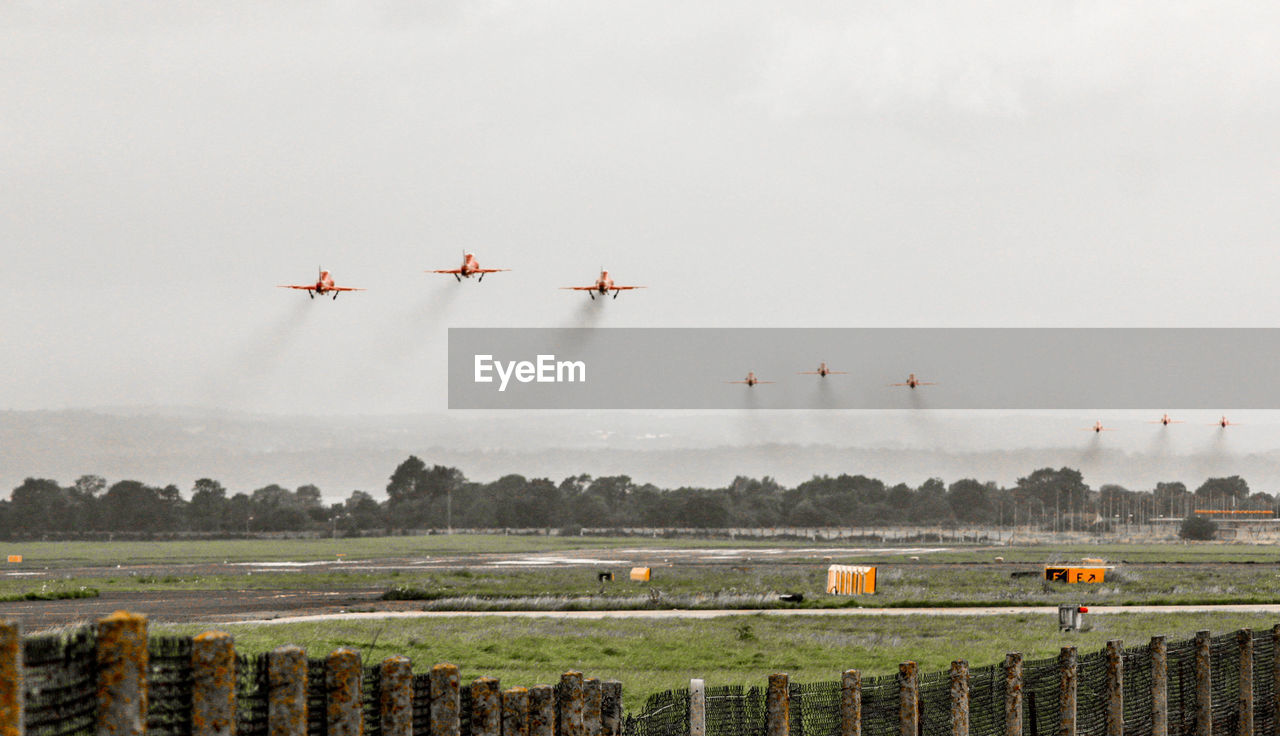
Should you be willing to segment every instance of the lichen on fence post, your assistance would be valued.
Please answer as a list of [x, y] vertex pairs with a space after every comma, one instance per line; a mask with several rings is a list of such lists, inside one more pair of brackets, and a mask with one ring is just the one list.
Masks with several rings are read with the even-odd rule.
[[191, 727], [192, 736], [234, 736], [236, 713], [236, 695], [235, 691], [236, 663], [233, 637], [225, 632], [211, 631], [199, 634], [192, 639], [191, 657], [192, 675], [192, 690]]
[[363, 727], [362, 690], [362, 668], [360, 652], [344, 647], [331, 652], [326, 659], [325, 678], [327, 736], [362, 736]]
[[1168, 736], [1168, 681], [1167, 646], [1164, 636], [1154, 636], [1151, 640], [1148, 649], [1150, 657], [1151, 679], [1151, 692], [1152, 736]]
[[142, 736], [145, 732], [147, 709], [147, 679], [148, 655], [147, 622], [145, 616], [119, 611], [98, 620], [96, 646], [97, 681], [96, 736]]
[[379, 732], [381, 736], [413, 736], [412, 731], [412, 667], [410, 659], [399, 654], [385, 658], [379, 665], [378, 682], [378, 696]]
[[1023, 666], [1023, 658], [1021, 653], [1008, 653], [1003, 666], [1005, 675], [1005, 736], [1022, 736]]
[[859, 670], [849, 669], [842, 674], [841, 685], [841, 725], [840, 736], [861, 736], [862, 705], [861, 700], [861, 674]]
[[1237, 736], [1254, 736], [1254, 699], [1253, 676], [1253, 640], [1252, 631], [1246, 628], [1238, 631], [1236, 636], [1239, 655], [1239, 687], [1237, 709], [1238, 718]]
[[487, 677], [481, 677], [473, 681], [470, 686], [471, 696], [470, 731], [471, 736], [501, 736], [502, 716], [502, 700], [499, 680]]
[[604, 736], [620, 736], [623, 722], [622, 693], [622, 683], [617, 680], [607, 680], [602, 683], [601, 707], [602, 713], [602, 725]]
[[558, 736], [585, 736], [584, 715], [584, 686], [582, 673], [575, 671], [569, 671], [562, 674], [558, 696], [559, 730]]
[[1273, 710], [1275, 716], [1273, 720], [1274, 726], [1273, 732], [1274, 736], [1280, 736], [1280, 623], [1272, 627], [1271, 636], [1272, 650]]
[[24, 698], [23, 693], [23, 648], [20, 625], [15, 621], [0, 621], [0, 736], [22, 736], [25, 730], [23, 715]]
[[555, 736], [555, 689], [552, 685], [535, 685], [529, 689], [528, 698], [528, 722], [529, 736]]
[[969, 736], [970, 716], [970, 691], [969, 668], [967, 662], [963, 660], [952, 661], [949, 673], [950, 685], [949, 689], [950, 699], [950, 731], [953, 736]]
[[595, 678], [588, 678], [583, 680], [583, 691], [584, 695], [583, 713], [584, 729], [586, 736], [602, 736], [602, 694], [600, 681]]
[[789, 676], [785, 673], [774, 673], [768, 676], [766, 699], [766, 723], [765, 736], [790, 736], [790, 699]]
[[1211, 633], [1205, 629], [1196, 633], [1194, 641], [1194, 661], [1196, 704], [1195, 725], [1195, 736], [1212, 736], [1212, 694], [1210, 641]]
[[1078, 659], [1076, 647], [1061, 647], [1058, 658], [1059, 688], [1059, 722], [1057, 730], [1057, 736], [1077, 736], [1078, 672]]
[[304, 650], [295, 646], [281, 646], [268, 654], [268, 736], [307, 736], [307, 663]]
[[1106, 730], [1107, 736], [1124, 736], [1123, 701], [1123, 673], [1122, 642], [1118, 640], [1109, 640], [1106, 645], [1105, 655], [1107, 668], [1106, 673]]
[[706, 705], [704, 680], [695, 678], [690, 680], [689, 689], [690, 694], [688, 719], [689, 723], [689, 736], [706, 736], [706, 726], [705, 711]]
[[529, 736], [529, 691], [521, 686], [502, 691], [502, 714], [501, 733], [505, 736]]
[[430, 736], [460, 736], [460, 684], [458, 667], [452, 664], [442, 663], [434, 666], [429, 673], [430, 705]]
[[910, 661], [900, 663], [897, 679], [899, 691], [899, 720], [901, 736], [917, 736], [919, 729], [919, 697], [917, 671], [917, 663]]

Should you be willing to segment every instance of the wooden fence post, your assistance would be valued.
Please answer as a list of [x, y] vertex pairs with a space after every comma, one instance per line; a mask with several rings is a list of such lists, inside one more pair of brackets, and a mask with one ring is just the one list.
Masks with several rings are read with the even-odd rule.
[[705, 711], [706, 705], [704, 680], [695, 678], [690, 680], [689, 690], [690, 694], [689, 707], [689, 736], [706, 736], [706, 722]]
[[23, 686], [23, 647], [20, 626], [16, 621], [0, 621], [0, 736], [22, 736], [25, 728], [23, 714], [24, 703]]
[[147, 681], [148, 653], [147, 622], [144, 616], [118, 611], [97, 621], [96, 661], [98, 670], [97, 678], [96, 736], [142, 736], [145, 732], [147, 713]]
[[1005, 736], [1022, 736], [1023, 667], [1023, 659], [1021, 653], [1008, 653], [1004, 665], [1006, 682], [1005, 697]]
[[301, 648], [294, 646], [282, 646], [267, 654], [268, 676], [268, 736], [307, 736], [307, 663], [305, 653]]
[[233, 638], [225, 632], [209, 631], [193, 637], [191, 654], [192, 680], [191, 736], [234, 736], [236, 713], [236, 695], [235, 691], [236, 663]]
[[601, 707], [602, 713], [602, 725], [604, 736], [620, 736], [623, 722], [622, 693], [622, 682], [615, 680], [607, 680], [602, 683]]
[[583, 715], [584, 729], [586, 736], [602, 736], [602, 693], [601, 682], [596, 678], [586, 678], [583, 682]]
[[790, 701], [789, 678], [786, 673], [776, 673], [769, 675], [768, 681], [766, 703], [766, 727], [765, 736], [789, 736], [790, 730]]
[[434, 665], [429, 674], [430, 710], [430, 736], [460, 736], [460, 678], [458, 666], [448, 663]]
[[470, 686], [471, 696], [471, 711], [469, 719], [471, 736], [502, 736], [502, 699], [499, 680], [487, 677], [481, 677], [473, 681]]
[[506, 689], [502, 694], [502, 736], [529, 736], [528, 704], [529, 706], [528, 689], [521, 687]]
[[363, 731], [362, 710], [362, 669], [360, 652], [344, 647], [331, 652], [326, 659], [325, 678], [327, 736], [362, 736]]
[[1150, 640], [1149, 648], [1151, 667], [1152, 736], [1168, 736], [1168, 680], [1167, 647], [1164, 636], [1155, 636]]
[[1077, 736], [1078, 676], [1078, 662], [1077, 651], [1075, 647], [1062, 647], [1058, 658], [1059, 680], [1059, 725], [1057, 731], [1057, 736]]
[[556, 736], [585, 736], [584, 707], [584, 686], [582, 673], [574, 671], [569, 671], [562, 674], [561, 678], [558, 707], [559, 717], [559, 730]]
[[842, 673], [841, 724], [840, 736], [861, 736], [861, 675], [859, 670], [851, 669]]
[[381, 736], [413, 736], [412, 731], [412, 675], [411, 662], [406, 656], [394, 655], [383, 660], [379, 667], [379, 692], [378, 696], [379, 730]]
[[969, 736], [970, 714], [970, 691], [969, 670], [967, 662], [962, 660], [952, 661], [949, 673], [950, 677], [950, 723], [952, 736]]
[[1121, 652], [1122, 644], [1121, 640], [1109, 640], [1106, 645], [1106, 661], [1107, 665], [1106, 680], [1107, 701], [1106, 706], [1106, 730], [1107, 736], [1124, 736], [1123, 731], [1124, 724], [1123, 715], [1123, 661]]
[[1212, 696], [1211, 675], [1210, 632], [1206, 630], [1196, 632], [1194, 643], [1195, 649], [1195, 680], [1196, 702], [1195, 736], [1212, 736]]
[[1237, 644], [1239, 656], [1239, 688], [1237, 709], [1238, 717], [1237, 736], [1254, 736], [1253, 650], [1253, 638], [1252, 631], [1246, 628], [1237, 632]]
[[911, 660], [900, 664], [897, 679], [899, 690], [899, 714], [900, 736], [918, 736], [919, 728], [919, 697], [917, 673], [917, 664]]
[[555, 691], [553, 686], [544, 684], [535, 686], [529, 689], [528, 702], [528, 718], [529, 736], [555, 736]]

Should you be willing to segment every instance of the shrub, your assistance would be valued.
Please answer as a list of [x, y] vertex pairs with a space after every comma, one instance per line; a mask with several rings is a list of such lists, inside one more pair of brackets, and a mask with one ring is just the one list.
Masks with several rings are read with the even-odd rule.
[[1210, 540], [1215, 538], [1217, 525], [1213, 520], [1203, 517], [1194, 515], [1185, 519], [1180, 526], [1179, 533], [1180, 538], [1188, 540]]

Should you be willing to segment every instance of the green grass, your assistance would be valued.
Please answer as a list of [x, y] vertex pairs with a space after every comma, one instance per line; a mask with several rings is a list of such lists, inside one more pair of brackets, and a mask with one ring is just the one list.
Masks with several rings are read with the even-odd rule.
[[[1221, 633], [1241, 628], [1268, 629], [1277, 621], [1264, 614], [1130, 614], [1091, 616], [1092, 630], [1084, 633], [1057, 633], [1054, 615], [976, 616], [828, 616], [806, 617], [755, 614], [712, 619], [613, 619], [597, 620], [487, 617], [396, 619], [222, 627], [234, 635], [240, 652], [262, 652], [283, 644], [301, 645], [314, 657], [344, 646], [360, 649], [367, 664], [396, 653], [411, 657], [415, 671], [424, 671], [437, 662], [451, 661], [461, 667], [464, 682], [480, 676], [499, 677], [504, 687], [555, 682], [562, 671], [576, 668], [591, 677], [622, 680], [626, 708], [635, 711], [654, 692], [686, 686], [690, 678], [701, 677], [709, 684], [764, 685], [769, 672], [785, 671], [799, 682], [834, 680], [846, 668], [859, 668], [867, 677], [893, 672], [901, 661], [916, 660], [924, 673], [945, 670], [953, 659], [965, 659], [974, 667], [997, 663], [1010, 651], [1021, 652], [1028, 660], [1055, 656], [1063, 645], [1077, 646], [1081, 653], [1101, 649], [1109, 639], [1121, 639], [1128, 645], [1144, 644], [1152, 635], [1165, 634], [1173, 641], [1191, 637], [1198, 628]], [[203, 626], [152, 626], [153, 632], [196, 634]]]

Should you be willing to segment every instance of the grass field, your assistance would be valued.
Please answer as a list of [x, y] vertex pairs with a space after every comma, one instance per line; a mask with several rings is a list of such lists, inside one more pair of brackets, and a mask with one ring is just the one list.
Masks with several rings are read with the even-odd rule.
[[[359, 648], [367, 665], [395, 653], [411, 657], [416, 672], [446, 660], [460, 666], [465, 682], [482, 675], [500, 678], [504, 687], [556, 682], [561, 671], [577, 668], [592, 677], [622, 680], [627, 710], [638, 710], [650, 693], [686, 686], [690, 677], [702, 677], [709, 684], [763, 685], [769, 672], [786, 671], [798, 682], [833, 680], [851, 666], [870, 676], [893, 672], [900, 661], [916, 660], [924, 672], [943, 670], [955, 659], [965, 659], [974, 667], [1001, 662], [1006, 652], [1019, 651], [1029, 660], [1057, 655], [1061, 646], [1076, 645], [1082, 653], [1102, 648], [1109, 639], [1121, 639], [1129, 645], [1145, 643], [1154, 634], [1168, 635], [1171, 641], [1191, 637], [1198, 628], [1221, 633], [1241, 628], [1268, 629], [1278, 622], [1265, 615], [1132, 613], [1089, 617], [1094, 629], [1083, 633], [1058, 633], [1053, 615], [979, 616], [835, 616], [801, 617], [758, 614], [712, 619], [612, 620], [514, 619], [495, 617], [442, 618], [228, 626], [242, 652], [262, 652], [283, 644], [298, 644], [315, 658], [341, 646]], [[154, 626], [154, 632], [193, 634], [204, 629], [198, 626]]]

